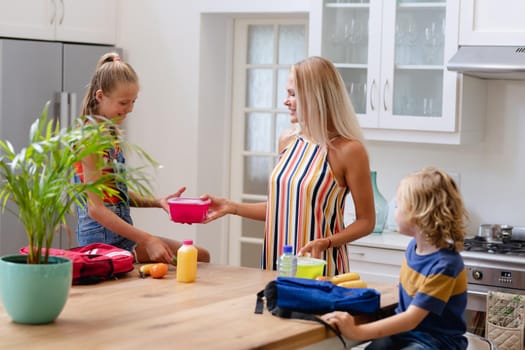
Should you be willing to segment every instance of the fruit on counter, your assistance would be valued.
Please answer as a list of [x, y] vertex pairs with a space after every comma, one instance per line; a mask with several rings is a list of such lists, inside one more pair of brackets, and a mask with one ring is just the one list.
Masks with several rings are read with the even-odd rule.
[[176, 265], [177, 265], [177, 258], [175, 255], [172, 260], [173, 264]]
[[157, 263], [150, 267], [150, 275], [154, 278], [158, 278], [156, 279], [162, 278], [165, 276], [168, 271], [168, 265], [165, 263]]
[[347, 288], [367, 288], [367, 284], [366, 282], [359, 279], [357, 280], [353, 280], [347, 281], [337, 284], [339, 286]]
[[148, 264], [142, 265], [139, 269], [139, 274], [141, 278], [145, 278], [148, 275], [150, 275], [151, 267], [156, 264], [150, 263], [152, 264]]
[[358, 273], [354, 272], [350, 272], [348, 273], [340, 274], [332, 277], [330, 280], [332, 283], [336, 284], [340, 284], [344, 282], [358, 280], [360, 280], [360, 276]]
[[146, 276], [150, 275], [154, 278], [162, 278], [167, 273], [168, 269], [168, 265], [164, 263], [149, 263], [151, 264], [146, 264], [141, 266], [139, 269], [139, 274], [141, 278], [145, 278]]

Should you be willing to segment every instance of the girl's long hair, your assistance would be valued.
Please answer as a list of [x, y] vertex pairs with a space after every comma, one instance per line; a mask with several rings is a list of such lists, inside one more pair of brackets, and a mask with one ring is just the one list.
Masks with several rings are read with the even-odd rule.
[[98, 104], [96, 97], [96, 91], [101, 90], [106, 94], [110, 94], [121, 83], [133, 83], [138, 85], [138, 76], [132, 67], [127, 63], [122, 61], [117, 53], [111, 52], [103, 55], [97, 64], [96, 69], [88, 86], [87, 91], [83, 99], [81, 112], [83, 116], [90, 115], [99, 115]]

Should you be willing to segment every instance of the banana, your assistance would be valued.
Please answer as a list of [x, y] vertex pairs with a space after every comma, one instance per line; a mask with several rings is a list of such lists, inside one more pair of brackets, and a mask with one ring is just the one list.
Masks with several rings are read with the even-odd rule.
[[351, 272], [347, 273], [334, 276], [329, 279], [332, 283], [337, 284], [339, 284], [343, 282], [350, 281], [358, 280], [360, 279], [360, 275], [358, 273], [354, 272]]
[[142, 265], [139, 270], [139, 274], [141, 278], [146, 278], [144, 277], [150, 274], [150, 271], [151, 267], [155, 264], [144, 264], [146, 265]]
[[354, 280], [343, 282], [336, 285], [347, 288], [367, 288], [367, 284], [366, 282], [359, 279], [360, 280]]

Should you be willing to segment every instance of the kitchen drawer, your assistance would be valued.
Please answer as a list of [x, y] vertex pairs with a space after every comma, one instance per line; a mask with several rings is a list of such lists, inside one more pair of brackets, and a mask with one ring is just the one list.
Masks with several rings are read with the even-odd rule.
[[400, 250], [375, 248], [369, 247], [355, 246], [351, 245], [349, 248], [350, 271], [356, 272], [360, 274], [362, 280], [369, 282], [390, 283], [397, 283], [399, 279], [399, 272], [402, 260], [404, 256], [404, 251]]

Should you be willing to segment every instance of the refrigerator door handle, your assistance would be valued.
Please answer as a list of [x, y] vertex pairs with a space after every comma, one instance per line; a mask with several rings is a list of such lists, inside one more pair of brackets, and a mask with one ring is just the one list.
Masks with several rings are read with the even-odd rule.
[[59, 116], [60, 128], [64, 128], [69, 126], [68, 105], [68, 93], [66, 92], [61, 92], [60, 95], [60, 112]]
[[77, 94], [73, 92], [69, 94], [69, 114], [68, 127], [72, 127], [74, 121], [77, 117]]

